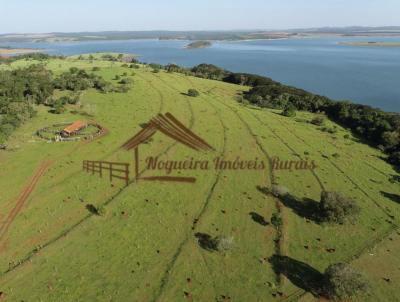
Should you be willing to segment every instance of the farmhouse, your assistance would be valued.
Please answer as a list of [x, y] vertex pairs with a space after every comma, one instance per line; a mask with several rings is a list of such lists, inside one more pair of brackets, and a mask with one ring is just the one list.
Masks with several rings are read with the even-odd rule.
[[72, 124], [68, 126], [61, 131], [61, 135], [64, 137], [68, 137], [73, 135], [75, 134], [80, 130], [88, 126], [87, 125], [85, 122], [79, 121], [77, 121]]

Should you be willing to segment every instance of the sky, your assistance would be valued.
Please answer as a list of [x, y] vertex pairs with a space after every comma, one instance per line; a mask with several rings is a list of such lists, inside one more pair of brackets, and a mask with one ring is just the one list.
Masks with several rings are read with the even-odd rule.
[[230, 30], [247, 29], [277, 29], [304, 28], [328, 26], [349, 26], [356, 25], [369, 26], [400, 25], [400, 0], [394, 0], [148, 0], [144, 1], [130, 0], [67, 0], [0, 0], [0, 33], [37, 33], [117, 30]]

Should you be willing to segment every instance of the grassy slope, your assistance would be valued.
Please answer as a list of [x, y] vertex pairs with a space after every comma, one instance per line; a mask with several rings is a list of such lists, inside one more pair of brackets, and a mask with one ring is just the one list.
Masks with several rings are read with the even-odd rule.
[[[136, 71], [134, 88], [127, 94], [101, 94], [90, 90], [82, 96], [83, 104], [95, 113], [94, 119], [111, 131], [107, 136], [89, 144], [75, 143], [51, 144], [38, 140], [34, 134], [35, 130], [52, 123], [86, 118], [68, 113], [60, 116], [48, 114], [45, 107], [40, 107], [38, 116], [18, 130], [9, 142], [13, 152], [0, 152], [0, 220], [4, 219], [27, 180], [42, 160], [51, 159], [55, 162], [28, 201], [27, 205], [13, 223], [0, 249], [0, 267], [2, 272], [13, 269], [0, 277], [0, 290], [6, 292], [10, 301], [185, 301], [184, 291], [192, 293], [194, 301], [215, 301], [223, 295], [232, 297], [232, 301], [270, 301], [278, 280], [270, 265], [263, 260], [276, 253], [275, 230], [270, 226], [263, 227], [252, 220], [248, 213], [257, 212], [268, 220], [277, 209], [275, 200], [260, 193], [255, 186], [271, 186], [272, 179], [286, 187], [300, 199], [306, 197], [317, 201], [322, 188], [340, 191], [358, 199], [363, 209], [359, 224], [342, 226], [320, 226], [304, 217], [303, 203], [285, 205], [282, 210], [285, 223], [281, 252], [297, 260], [302, 261], [321, 271], [331, 263], [348, 260], [394, 227], [386, 221], [390, 213], [399, 224], [399, 205], [381, 195], [379, 191], [400, 194], [399, 186], [388, 182], [388, 177], [395, 172], [380, 158], [381, 153], [365, 145], [342, 138], [348, 132], [341, 128], [335, 139], [312, 125], [283, 117], [270, 110], [261, 110], [240, 105], [234, 101], [234, 96], [245, 88], [229, 84], [161, 72], [156, 74], [144, 67]], [[216, 148], [216, 153], [204, 154], [195, 153], [158, 134], [150, 144], [141, 146], [141, 156], [159, 154], [163, 158], [198, 157], [211, 160], [218, 155], [234, 160], [237, 155], [249, 159], [270, 155], [292, 160], [309, 157], [317, 161], [319, 167], [314, 174], [308, 171], [245, 172], [215, 171], [196, 172], [199, 181], [194, 185], [147, 183], [131, 184], [128, 188], [116, 180], [111, 187], [109, 182], [81, 172], [81, 161], [85, 159], [131, 162], [133, 155], [117, 148], [140, 129], [139, 125], [146, 122], [159, 112], [171, 112]], [[120, 67], [121, 63], [79, 61], [72, 59], [65, 61], [52, 60], [46, 65], [56, 73], [74, 66], [82, 68], [103, 67], [98, 73], [110, 81], [117, 74], [133, 70]], [[200, 248], [194, 236], [196, 232], [235, 237], [236, 249], [226, 254], [208, 252]], [[91, 217], [85, 208], [87, 203], [106, 204], [106, 217]], [[382, 286], [374, 282], [374, 291], [391, 298], [398, 289], [393, 283]], [[285, 294], [302, 294], [300, 290], [287, 279], [281, 284]], [[189, 98], [181, 93], [196, 87], [202, 94], [199, 98]], [[376, 254], [377, 262], [385, 260], [389, 268], [397, 259]], [[355, 263], [365, 270], [369, 263], [365, 259], [367, 252]], [[41, 250], [19, 266], [18, 261], [30, 255], [36, 246]], [[373, 278], [380, 278], [378, 270], [369, 269]], [[311, 114], [299, 112], [300, 118], [311, 119]], [[325, 248], [336, 248], [336, 253], [326, 253]], [[23, 66], [28, 62], [15, 62], [12, 67]], [[193, 231], [193, 219], [200, 219]], [[397, 253], [395, 244], [390, 253]], [[398, 235], [392, 236], [398, 245]], [[339, 159], [331, 156], [339, 152]]]

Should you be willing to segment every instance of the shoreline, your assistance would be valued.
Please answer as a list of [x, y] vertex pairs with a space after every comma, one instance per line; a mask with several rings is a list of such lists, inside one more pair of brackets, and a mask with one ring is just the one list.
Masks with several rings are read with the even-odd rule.
[[339, 45], [346, 46], [350, 46], [369, 47], [386, 47], [391, 48], [400, 47], [400, 42], [385, 42], [365, 41], [355, 41], [353, 42], [340, 42], [336, 43]]
[[18, 48], [4, 47], [0, 47], [0, 55], [15, 55], [22, 54], [37, 53], [46, 51], [44, 49], [24, 48]]

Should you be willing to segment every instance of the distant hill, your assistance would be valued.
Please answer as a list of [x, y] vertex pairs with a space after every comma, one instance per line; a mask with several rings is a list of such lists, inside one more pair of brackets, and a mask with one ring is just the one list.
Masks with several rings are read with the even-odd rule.
[[64, 33], [58, 32], [38, 34], [6, 34], [0, 35], [0, 42], [50, 42], [73, 41], [108, 40], [150, 39], [154, 39], [167, 40], [171, 39], [188, 40], [194, 41], [199, 40], [208, 40], [212, 41], [221, 40], [267, 39], [272, 39], [289, 38], [295, 36], [311, 35], [326, 34], [346, 36], [387, 35], [392, 35], [400, 36], [400, 26], [374, 27], [365, 27], [355, 26], [353, 27], [327, 27], [317, 28], [274, 30], [261, 30], [211, 31], [112, 31], [90, 32], [78, 32]]

